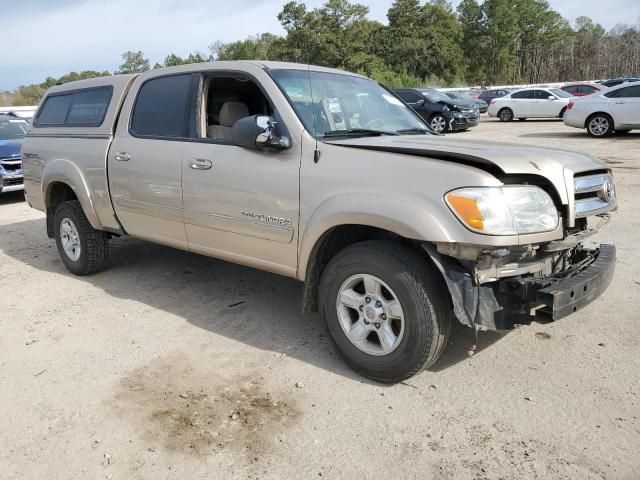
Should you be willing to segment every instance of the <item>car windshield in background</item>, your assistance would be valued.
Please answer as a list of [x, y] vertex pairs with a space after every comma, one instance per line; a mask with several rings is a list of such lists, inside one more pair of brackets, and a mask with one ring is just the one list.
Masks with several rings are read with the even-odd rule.
[[557, 89], [551, 89], [550, 91], [554, 93], [555, 95], [559, 97], [563, 97], [568, 98], [568, 97], [572, 97], [574, 96], [569, 93], [564, 91], [565, 90]]
[[423, 133], [430, 132], [429, 128], [399, 99], [372, 80], [350, 75], [314, 71], [281, 69], [268, 71], [272, 77], [287, 97], [307, 130], [315, 137], [373, 135], [405, 133]]
[[9, 116], [0, 116], [0, 141], [23, 139], [27, 135], [28, 127], [28, 123], [24, 120]]
[[434, 90], [430, 90], [428, 91], [421, 91], [421, 94], [427, 98], [430, 102], [436, 103], [442, 101], [449, 101], [450, 97], [440, 92]]
[[469, 91], [463, 91], [459, 92], [449, 92], [454, 94], [455, 98], [464, 99], [475, 99], [477, 93]]

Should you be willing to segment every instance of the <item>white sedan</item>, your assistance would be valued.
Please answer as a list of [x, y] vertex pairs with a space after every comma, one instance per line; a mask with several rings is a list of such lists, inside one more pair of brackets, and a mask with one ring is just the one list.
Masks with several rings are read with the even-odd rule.
[[569, 102], [574, 97], [563, 90], [555, 88], [526, 88], [492, 100], [488, 110], [488, 114], [493, 117], [498, 117], [501, 121], [506, 122], [511, 121], [515, 118], [522, 120], [529, 118], [561, 118], [566, 110]]
[[626, 133], [632, 129], [640, 128], [640, 82], [620, 84], [605, 91], [582, 97], [572, 99], [563, 118], [565, 124], [572, 127], [585, 128], [592, 137], [604, 137], [614, 133]]

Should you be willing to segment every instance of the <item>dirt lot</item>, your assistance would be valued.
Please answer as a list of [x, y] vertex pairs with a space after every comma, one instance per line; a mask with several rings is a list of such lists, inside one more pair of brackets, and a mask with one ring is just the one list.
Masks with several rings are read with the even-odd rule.
[[131, 239], [113, 240], [111, 269], [91, 277], [75, 278], [63, 268], [53, 241], [46, 239], [43, 214], [28, 208], [18, 193], [0, 197], [0, 479], [318, 478], [557, 479], [640, 479], [640, 322], [640, 262], [635, 253], [640, 243], [640, 218], [636, 202], [640, 195], [640, 131], [618, 138], [596, 140], [557, 121], [516, 122], [506, 125], [484, 117], [478, 129], [457, 135], [586, 151], [608, 163], [616, 174], [621, 206], [601, 240], [615, 241], [618, 248], [617, 273], [612, 287], [591, 306], [553, 325], [532, 325], [504, 335], [481, 333], [478, 353], [470, 358], [471, 331], [455, 327], [447, 354], [435, 368], [394, 387], [375, 384], [352, 373], [335, 352], [318, 317], [300, 314], [301, 285], [292, 280]]

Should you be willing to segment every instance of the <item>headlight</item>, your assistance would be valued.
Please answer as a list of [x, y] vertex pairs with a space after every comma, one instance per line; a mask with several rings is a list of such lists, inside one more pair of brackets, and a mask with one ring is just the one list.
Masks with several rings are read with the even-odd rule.
[[451, 110], [450, 109], [448, 106], [443, 106], [442, 109], [443, 112], [447, 112]]
[[508, 235], [536, 233], [554, 230], [558, 225], [558, 213], [551, 197], [541, 188], [534, 186], [505, 186], [501, 187], [489, 187], [463, 188], [452, 191], [445, 195], [445, 201], [459, 220], [467, 227], [476, 232], [489, 235]]

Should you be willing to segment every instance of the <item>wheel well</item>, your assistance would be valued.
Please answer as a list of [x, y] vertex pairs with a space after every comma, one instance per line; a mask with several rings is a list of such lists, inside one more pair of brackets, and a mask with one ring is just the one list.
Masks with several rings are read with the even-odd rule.
[[77, 196], [71, 187], [62, 182], [53, 182], [48, 188], [45, 196], [45, 200], [47, 219], [46, 223], [47, 225], [47, 234], [49, 238], [54, 238], [54, 230], [53, 226], [54, 214], [58, 206], [65, 201], [77, 200]]
[[331, 229], [323, 234], [321, 238], [317, 241], [311, 253], [305, 276], [303, 299], [303, 311], [306, 313], [318, 311], [318, 303], [317, 290], [324, 269], [333, 256], [343, 249], [353, 244], [367, 240], [383, 240], [401, 243], [409, 246], [424, 255], [424, 250], [419, 247], [418, 241], [409, 239], [383, 229], [362, 225], [340, 225]]
[[590, 120], [595, 116], [597, 115], [601, 115], [606, 116], [611, 119], [614, 124], [614, 130], [615, 128], [615, 122], [612, 117], [609, 113], [605, 112], [598, 111], [591, 114], [586, 118], [585, 123], [583, 128], [587, 128]]

